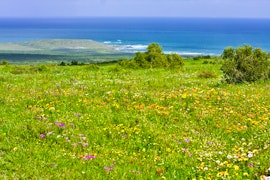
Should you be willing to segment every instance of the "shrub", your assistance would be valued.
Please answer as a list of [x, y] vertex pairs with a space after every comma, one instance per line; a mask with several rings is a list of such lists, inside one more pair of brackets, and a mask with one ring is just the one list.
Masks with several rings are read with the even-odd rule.
[[268, 61], [266, 52], [265, 52], [258, 48], [253, 49], [251, 46], [243, 46], [236, 49], [234, 49], [231, 47], [224, 49], [222, 56], [224, 60], [224, 62], [221, 68], [224, 74], [224, 77], [227, 83], [234, 83], [253, 82], [259, 80], [265, 80], [269, 79], [269, 74], [270, 66], [269, 61]]
[[60, 66], [66, 66], [66, 64], [63, 60], [59, 65]]
[[130, 60], [126, 59], [123, 60], [119, 62], [119, 65], [122, 66], [132, 68], [146, 68], [165, 67], [170, 68], [181, 67], [184, 65], [182, 57], [179, 55], [174, 53], [172, 54], [164, 54], [160, 45], [156, 43], [151, 43], [147, 48], [147, 52], [138, 52], [136, 53], [134, 58]]
[[1, 65], [9, 65], [9, 62], [6, 60], [2, 60]]
[[212, 72], [207, 72], [205, 71], [198, 74], [199, 79], [200, 78], [215, 78], [218, 76], [216, 74]]

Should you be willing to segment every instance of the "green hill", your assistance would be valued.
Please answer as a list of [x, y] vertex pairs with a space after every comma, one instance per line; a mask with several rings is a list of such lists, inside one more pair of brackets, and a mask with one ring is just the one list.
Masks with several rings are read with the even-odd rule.
[[65, 40], [55, 39], [53, 40], [41, 40], [25, 42], [8, 42], [0, 43], [0, 59], [5, 59], [11, 62], [18, 63], [40, 62], [63, 61], [70, 61], [75, 60], [85, 62], [98, 62], [111, 61], [126, 55], [116, 50], [112, 47], [90, 40]]

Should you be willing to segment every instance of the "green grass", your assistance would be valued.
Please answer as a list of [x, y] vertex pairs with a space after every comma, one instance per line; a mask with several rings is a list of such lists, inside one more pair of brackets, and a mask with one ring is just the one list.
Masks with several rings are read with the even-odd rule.
[[[116, 65], [104, 65], [97, 68], [91, 65], [81, 66], [61, 66], [47, 65], [25, 66], [0, 66], [0, 179], [176, 179], [260, 179], [260, 175], [268, 175], [266, 171], [270, 166], [269, 142], [270, 92], [269, 82], [237, 85], [226, 85], [221, 82], [222, 76], [219, 63], [213, 64], [204, 64], [202, 60], [186, 60], [183, 69], [152, 69], [138, 70], [124, 69]], [[211, 78], [202, 78], [197, 75], [207, 71], [216, 75]]]

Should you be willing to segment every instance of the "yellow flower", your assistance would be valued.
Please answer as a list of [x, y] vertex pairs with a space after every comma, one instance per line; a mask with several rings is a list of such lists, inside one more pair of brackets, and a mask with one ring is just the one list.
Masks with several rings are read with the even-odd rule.
[[235, 171], [238, 171], [239, 170], [239, 166], [235, 165], [233, 166]]
[[220, 172], [216, 175], [219, 177], [225, 177], [229, 175], [227, 170], [225, 171]]
[[55, 107], [51, 107], [50, 106], [49, 111], [55, 111]]

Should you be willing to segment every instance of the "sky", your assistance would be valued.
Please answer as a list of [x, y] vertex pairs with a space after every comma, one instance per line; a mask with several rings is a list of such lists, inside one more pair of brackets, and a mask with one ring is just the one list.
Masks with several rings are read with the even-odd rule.
[[270, 0], [0, 0], [0, 18], [13, 17], [29, 17], [27, 18], [52, 17], [209, 17], [216, 18], [220, 17], [227, 18], [270, 18]]

